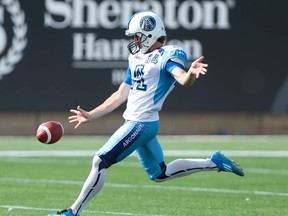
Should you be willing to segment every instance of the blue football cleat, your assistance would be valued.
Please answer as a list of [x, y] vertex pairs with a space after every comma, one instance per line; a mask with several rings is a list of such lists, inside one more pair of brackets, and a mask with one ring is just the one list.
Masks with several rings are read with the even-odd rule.
[[59, 211], [56, 213], [52, 214], [48, 214], [48, 216], [76, 216], [73, 212], [69, 211], [66, 209], [65, 210]]
[[210, 158], [212, 162], [216, 164], [219, 170], [219, 172], [222, 171], [227, 172], [231, 172], [235, 174], [240, 176], [244, 176], [245, 174], [243, 170], [240, 166], [240, 165], [235, 162], [236, 161], [231, 160], [223, 155], [222, 153], [218, 152], [214, 153]]

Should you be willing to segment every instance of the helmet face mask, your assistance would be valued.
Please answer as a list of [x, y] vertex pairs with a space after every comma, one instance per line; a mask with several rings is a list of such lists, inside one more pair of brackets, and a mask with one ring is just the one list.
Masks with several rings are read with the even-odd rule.
[[134, 39], [131, 43], [129, 43], [127, 47], [131, 54], [135, 54], [139, 52], [140, 50], [143, 54], [147, 53], [150, 48], [158, 39], [159, 38], [163, 36], [166, 36], [166, 33], [164, 25], [161, 18], [156, 14], [153, 12], [148, 11], [146, 12], [140, 12], [131, 17], [128, 24], [128, 28], [125, 33], [128, 36], [133, 36], [133, 37], [137, 36], [139, 39], [138, 41]]
[[138, 53], [143, 46], [143, 44], [147, 38], [145, 35], [139, 32], [139, 33], [134, 34], [137, 36], [137, 40], [134, 39], [134, 40], [127, 45], [127, 47], [130, 53], [134, 55], [134, 54]]

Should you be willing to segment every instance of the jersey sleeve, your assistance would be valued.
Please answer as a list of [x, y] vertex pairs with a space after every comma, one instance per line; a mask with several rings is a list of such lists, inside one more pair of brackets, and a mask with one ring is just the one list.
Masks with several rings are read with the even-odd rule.
[[132, 85], [131, 72], [130, 67], [128, 67], [126, 73], [125, 80], [124, 78], [124, 83], [129, 84], [127, 85]]
[[164, 69], [170, 74], [170, 70], [171, 71], [176, 67], [180, 67], [183, 69], [184, 69], [186, 65], [188, 60], [187, 61], [187, 56], [184, 50], [180, 48], [176, 47], [175, 48], [168, 52], [165, 56], [162, 63], [161, 68]]
[[166, 71], [170, 74], [172, 75], [172, 72], [174, 68], [178, 67], [184, 70], [184, 66], [182, 64], [175, 62], [171, 60], [168, 60], [168, 61], [165, 66]]

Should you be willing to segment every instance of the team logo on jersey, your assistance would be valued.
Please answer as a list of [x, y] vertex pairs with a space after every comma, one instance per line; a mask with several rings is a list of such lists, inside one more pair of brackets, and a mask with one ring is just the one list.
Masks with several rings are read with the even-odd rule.
[[[23, 52], [27, 44], [27, 40], [26, 36], [27, 30], [27, 26], [25, 22], [25, 14], [21, 9], [20, 4], [18, 0], [2, 0], [0, 3], [0, 39], [1, 37], [0, 44], [0, 79], [5, 75], [13, 71], [16, 64], [21, 60], [23, 56]], [[8, 41], [7, 33], [10, 30], [13, 34], [12, 39]], [[6, 24], [4, 29], [5, 20], [7, 23], [12, 23], [13, 26], [10, 27]], [[10, 16], [11, 22], [10, 19], [6, 20], [8, 16], [4, 13], [7, 12]], [[9, 30], [5, 27], [8, 26]]]
[[151, 16], [144, 16], [140, 21], [140, 25], [141, 29], [147, 31], [151, 31], [155, 29], [156, 24], [156, 20]]
[[136, 81], [138, 81], [142, 79], [144, 75], [144, 70], [143, 72], [144, 66], [145, 65], [137, 65], [135, 69], [134, 74], [133, 80]]
[[133, 86], [135, 85], [137, 90], [146, 91], [147, 87], [147, 85], [145, 83], [145, 79], [143, 78], [144, 76], [144, 65], [137, 65], [133, 74], [134, 75], [133, 78]]

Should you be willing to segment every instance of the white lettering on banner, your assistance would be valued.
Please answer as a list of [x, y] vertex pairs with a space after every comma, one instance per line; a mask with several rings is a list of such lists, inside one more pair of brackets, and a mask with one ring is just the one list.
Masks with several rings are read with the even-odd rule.
[[[45, 26], [50, 26], [57, 29], [61, 29], [67, 27], [71, 23], [72, 19], [72, 8], [70, 7], [68, 2], [62, 1], [64, 2], [51, 0], [46, 0], [45, 3], [46, 9], [48, 12], [47, 14], [47, 11], [44, 15], [44, 22]], [[53, 18], [49, 12], [52, 12], [53, 15], [58, 16], [59, 21], [53, 19]]]
[[[76, 33], [72, 35], [73, 39], [73, 55], [74, 67], [85, 67], [83, 61], [101, 61], [102, 68], [105, 68], [105, 64], [108, 68], [113, 68], [113, 66], [119, 67], [119, 62], [115, 63], [111, 62], [107, 65], [104, 61], [126, 61], [129, 54], [127, 47], [129, 41], [124, 39], [114, 39], [110, 40], [101, 38], [98, 39], [96, 33]], [[202, 46], [199, 40], [171, 40], [166, 43], [177, 45], [181, 47], [186, 50], [187, 54], [190, 58], [195, 59], [202, 55]], [[86, 68], [93, 66], [92, 62], [87, 62]], [[94, 64], [95, 68], [98, 64]]]
[[59, 29], [70, 27], [71, 28], [97, 28], [108, 29], [125, 28], [130, 17], [136, 12], [140, 10], [152, 10], [162, 16], [167, 29], [174, 29], [183, 28], [189, 30], [201, 28], [204, 29], [230, 29], [229, 16], [229, 11], [235, 7], [235, 0], [223, 1], [219, 0], [209, 1], [203, 1], [189, 0], [183, 1], [177, 0], [155, 1], [157, 0], [143, 1], [138, 0], [130, 1], [126, 0], [122, 1], [110, 0], [103, 1], [87, 0], [45, 0], [46, 11], [44, 15], [44, 26]]
[[[120, 83], [125, 75], [127, 66], [127, 58], [129, 54], [127, 47], [129, 40], [123, 38], [111, 39], [111, 34], [116, 32], [109, 32], [109, 39], [99, 35], [105, 30], [121, 29], [125, 29], [130, 18], [134, 13], [143, 10], [151, 10], [157, 13], [162, 17], [168, 31], [177, 31], [180, 29], [188, 31], [197, 29], [208, 30], [228, 30], [231, 28], [230, 19], [230, 11], [236, 7], [236, 0], [216, 0], [212, 1], [204, 0], [162, 0], [164, 1], [152, 0], [147, 1], [139, 0], [73, 0], [45, 0], [44, 26], [47, 28], [62, 29], [68, 28], [76, 30], [72, 34], [73, 46], [72, 61], [71, 68], [84, 68], [112, 69], [112, 83], [116, 85]], [[196, 39], [192, 39], [187, 35], [190, 38], [172, 39], [166, 44], [173, 44], [181, 46], [187, 53], [190, 62], [203, 54], [203, 47], [201, 41]], [[97, 34], [94, 32], [87, 32], [86, 28], [94, 31], [98, 29], [103, 30]], [[80, 29], [85, 29], [85, 32]]]
[[[11, 73], [14, 69], [15, 65], [21, 60], [23, 56], [23, 52], [27, 44], [27, 40], [26, 36], [27, 30], [27, 26], [25, 22], [25, 14], [21, 9], [20, 4], [18, 0], [2, 0], [0, 3], [0, 36], [1, 40], [0, 43], [0, 55], [4, 54], [0, 60], [0, 80], [5, 75]], [[4, 16], [4, 8], [10, 16], [13, 26], [10, 26], [13, 32], [13, 36], [10, 47], [7, 49], [7, 41], [8, 43], [6, 32], [4, 26], [6, 16]], [[7, 52], [3, 54], [6, 49]], [[1, 7], [1, 5], [4, 6], [5, 7]]]
[[73, 36], [74, 49], [73, 54], [73, 60], [77, 61], [86, 60], [99, 60], [97, 61], [106, 60], [127, 60], [127, 56], [130, 54], [127, 48], [128, 40], [122, 39], [114, 39], [110, 40], [102, 38], [98, 39], [96, 34], [92, 33], [85, 33], [87, 34], [79, 33], [74, 33]]

